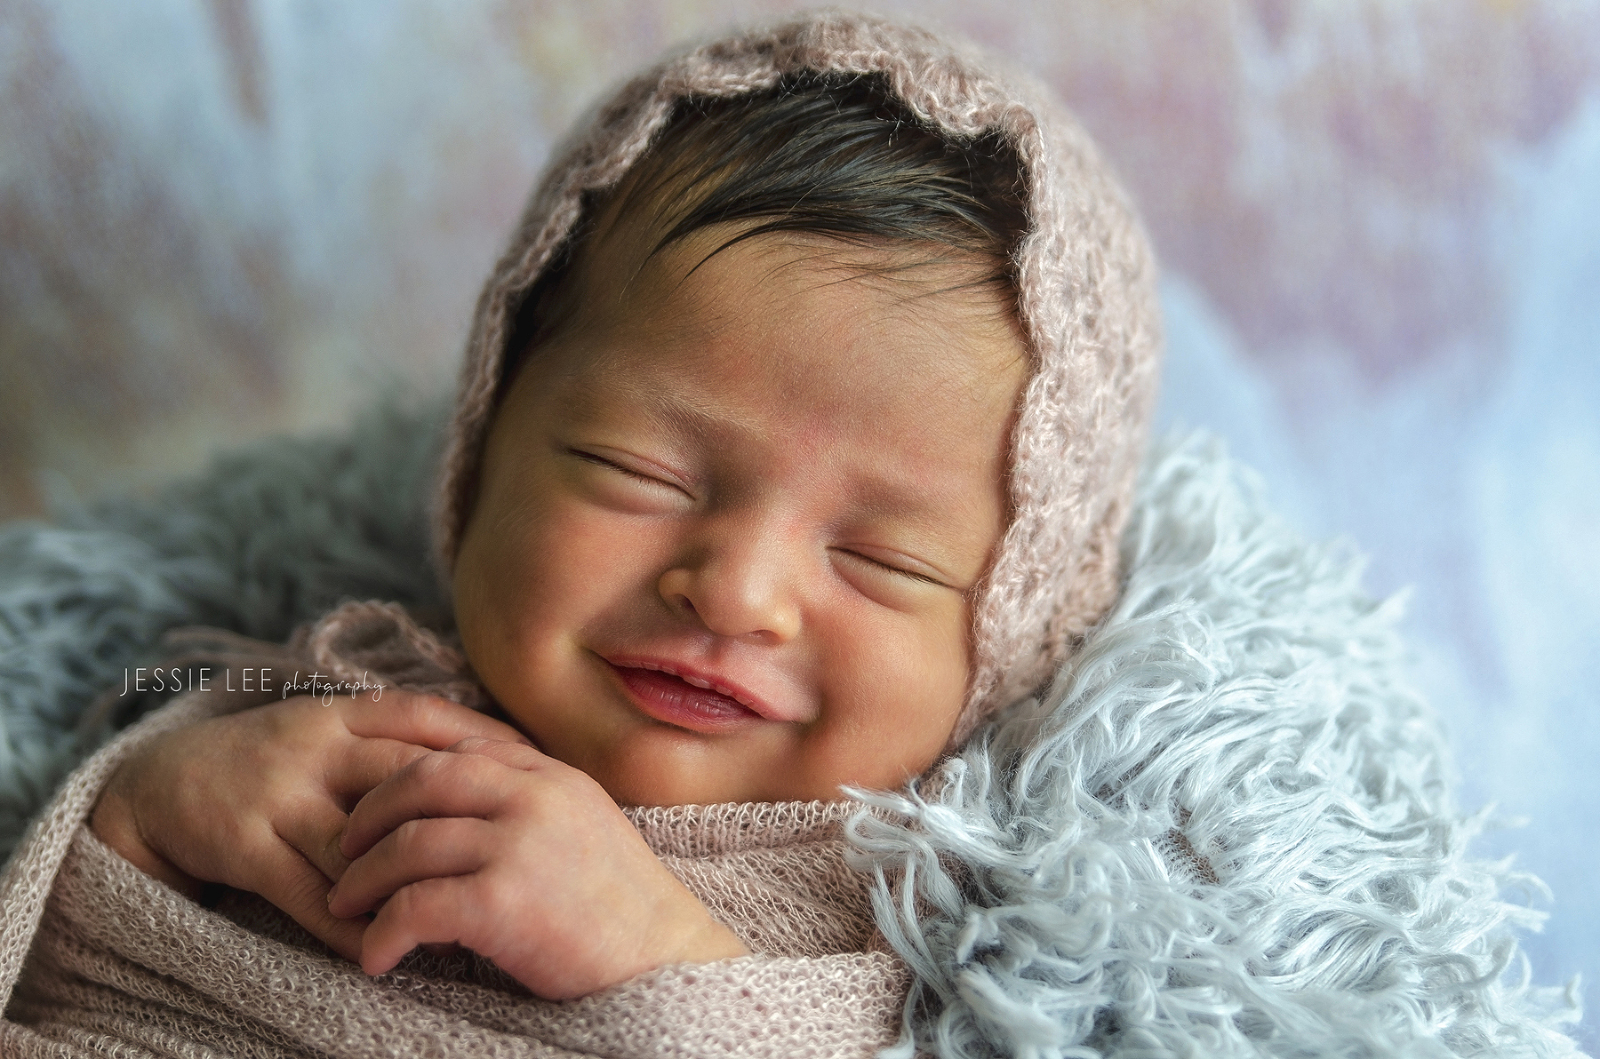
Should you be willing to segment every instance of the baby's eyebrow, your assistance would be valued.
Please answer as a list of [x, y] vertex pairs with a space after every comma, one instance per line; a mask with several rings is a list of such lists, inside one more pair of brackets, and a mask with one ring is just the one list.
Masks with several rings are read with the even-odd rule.
[[[885, 517], [921, 517], [933, 524], [933, 517], [950, 506], [931, 491], [910, 486], [890, 475], [870, 472], [856, 475], [853, 482], [864, 514]], [[652, 393], [640, 402], [646, 414], [666, 428], [694, 437], [714, 436], [751, 428], [734, 415], [704, 407], [675, 395]]]
[[653, 424], [681, 437], [696, 438], [723, 433], [742, 425], [737, 417], [702, 406], [677, 394], [647, 384], [608, 367], [601, 376], [597, 387], [581, 387], [573, 393], [573, 400], [567, 405], [567, 414], [580, 419], [609, 416], [607, 401], [600, 396], [607, 392], [625, 402], [631, 414], [642, 416]]
[[867, 516], [899, 520], [933, 530], [945, 530], [961, 522], [960, 503], [953, 503], [956, 497], [931, 490], [918, 488], [886, 475], [871, 474], [859, 476], [854, 483], [860, 510]]
[[735, 416], [703, 407], [675, 396], [667, 396], [659, 392], [641, 393], [641, 404], [649, 417], [677, 433], [694, 437], [702, 437], [748, 426]]
[[[856, 469], [849, 482], [855, 497], [855, 509], [860, 518], [892, 520], [918, 533], [928, 533], [930, 546], [949, 545], [952, 537], [959, 539], [971, 513], [961, 491], [940, 489], [937, 484], [922, 486], [876, 467]], [[755, 430], [755, 426], [724, 410], [700, 404], [690, 395], [670, 390], [653, 389], [631, 379], [618, 381], [639, 412], [663, 430], [681, 438], [715, 441]]]

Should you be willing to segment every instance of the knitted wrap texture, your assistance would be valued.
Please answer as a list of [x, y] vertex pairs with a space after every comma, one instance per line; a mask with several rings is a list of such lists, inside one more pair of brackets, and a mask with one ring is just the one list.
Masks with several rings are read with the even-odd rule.
[[[332, 953], [280, 911], [255, 894], [225, 888], [198, 904], [141, 872], [100, 841], [87, 825], [95, 802], [118, 763], [161, 733], [282, 697], [287, 674], [316, 670], [328, 681], [362, 679], [362, 695], [396, 687], [485, 704], [460, 653], [389, 602], [350, 602], [296, 635], [286, 648], [221, 630], [186, 629], [174, 635], [191, 657], [240, 676], [209, 691], [189, 694], [144, 717], [70, 775], [0, 876], [0, 1055], [81, 1059], [105, 1054], [224, 1055], [269, 1059], [310, 1056], [355, 1059], [394, 1055], [526, 1056], [532, 1059], [691, 1059], [869, 1059], [894, 1042], [910, 978], [903, 962], [886, 950], [873, 920], [869, 877], [848, 867], [842, 827], [860, 808], [846, 801], [631, 807], [623, 811], [664, 866], [753, 954], [712, 963], [665, 966], [570, 1002], [538, 1000], [490, 961], [470, 953], [412, 953], [388, 974], [374, 978]], [[242, 673], [257, 673], [261, 685], [244, 691]]]
[[1113, 602], [1119, 581], [1117, 539], [1125, 521], [1153, 404], [1161, 340], [1154, 265], [1147, 238], [1125, 195], [1083, 129], [1035, 83], [994, 69], [995, 63], [915, 28], [830, 11], [703, 45], [658, 66], [625, 85], [555, 157], [478, 300], [442, 470], [436, 510], [436, 551], [442, 570], [451, 570], [472, 502], [516, 311], [579, 220], [583, 194], [613, 187], [643, 154], [684, 96], [732, 97], [773, 87], [782, 77], [804, 71], [880, 76], [913, 114], [956, 141], [997, 132], [1013, 148], [1022, 166], [1030, 225], [1015, 259], [1019, 310], [1032, 361], [1011, 437], [1008, 526], [973, 598], [971, 675], [966, 704], [951, 741], [961, 742], [985, 715], [1041, 686]]

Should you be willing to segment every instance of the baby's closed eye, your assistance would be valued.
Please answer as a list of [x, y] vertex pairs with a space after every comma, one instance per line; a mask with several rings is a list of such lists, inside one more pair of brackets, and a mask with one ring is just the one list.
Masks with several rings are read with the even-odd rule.
[[866, 546], [857, 545], [832, 549], [846, 561], [889, 574], [936, 587], [949, 588], [954, 587], [937, 576], [917, 560]]
[[641, 492], [658, 492], [676, 502], [695, 499], [686, 484], [666, 469], [607, 449], [567, 446], [562, 451], [574, 460], [605, 473], [608, 480], [599, 484], [603, 487], [616, 486], [631, 490], [628, 496], [631, 500]]
[[616, 471], [628, 477], [649, 483], [667, 485], [671, 484], [658, 478], [633, 469], [597, 453], [570, 447], [566, 451], [570, 455], [585, 462]]

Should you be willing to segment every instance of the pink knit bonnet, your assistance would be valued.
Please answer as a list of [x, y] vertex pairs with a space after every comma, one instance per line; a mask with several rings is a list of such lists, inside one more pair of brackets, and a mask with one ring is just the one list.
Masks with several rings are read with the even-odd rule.
[[1119, 588], [1118, 538], [1127, 515], [1153, 403], [1161, 342], [1154, 264], [1147, 238], [1124, 193], [1084, 130], [1036, 84], [994, 71], [992, 62], [917, 29], [856, 15], [826, 12], [703, 45], [642, 74], [620, 90], [552, 161], [477, 303], [440, 483], [435, 540], [444, 570], [450, 571], [475, 494], [477, 476], [517, 308], [579, 219], [583, 193], [618, 183], [685, 95], [720, 97], [760, 91], [797, 72], [879, 74], [913, 113], [956, 140], [998, 131], [1022, 161], [1031, 226], [1015, 258], [1019, 309], [1033, 361], [1013, 435], [1009, 482], [1011, 518], [987, 575], [973, 596], [972, 669], [966, 705], [951, 742], [960, 742], [990, 712], [1040, 687], [1113, 603]]

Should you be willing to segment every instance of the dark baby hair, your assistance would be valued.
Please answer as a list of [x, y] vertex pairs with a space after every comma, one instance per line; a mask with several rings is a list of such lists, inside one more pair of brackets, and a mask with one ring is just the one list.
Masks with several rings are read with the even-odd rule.
[[716, 225], [752, 222], [706, 256], [758, 235], [786, 232], [820, 234], [863, 246], [915, 247], [919, 265], [954, 259], [983, 261], [986, 271], [964, 286], [990, 286], [1011, 306], [1015, 295], [1013, 257], [1027, 224], [1020, 164], [1013, 150], [997, 135], [959, 142], [920, 121], [891, 94], [882, 76], [806, 75], [786, 78], [770, 90], [729, 98], [693, 97], [682, 102], [621, 186], [585, 201], [584, 216], [560, 254], [523, 301], [507, 348], [509, 381], [529, 347], [559, 329], [571, 315], [566, 294], [573, 267], [604, 208], [613, 207], [617, 218], [646, 215], [661, 234], [650, 249], [650, 256], [698, 231]]

